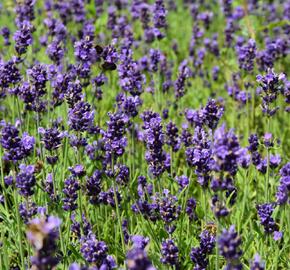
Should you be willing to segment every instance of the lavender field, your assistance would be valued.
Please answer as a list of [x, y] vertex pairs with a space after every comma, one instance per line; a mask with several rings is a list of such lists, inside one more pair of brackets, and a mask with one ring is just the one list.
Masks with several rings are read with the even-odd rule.
[[0, 253], [0, 270], [169, 270], [290, 270], [290, 82], [287, 78], [290, 71], [290, 0], [28, 0], [0, 0]]

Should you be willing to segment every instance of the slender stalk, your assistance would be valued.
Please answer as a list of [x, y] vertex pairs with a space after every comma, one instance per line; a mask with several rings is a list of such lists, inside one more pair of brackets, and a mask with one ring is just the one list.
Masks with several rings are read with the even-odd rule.
[[113, 186], [114, 192], [114, 197], [116, 208], [116, 210], [118, 222], [120, 233], [121, 240], [123, 252], [125, 252], [126, 248], [125, 247], [124, 237], [123, 235], [122, 226], [121, 217], [119, 209], [119, 205], [117, 197], [116, 189], [116, 185], [115, 182]]
[[220, 228], [219, 227], [219, 221], [217, 217], [216, 219], [216, 225], [217, 229], [216, 238], [216, 254], [215, 265], [215, 269], [218, 270], [219, 270], [219, 250], [217, 241], [219, 233]]
[[[63, 254], [63, 258], [66, 258], [66, 252], [64, 244], [63, 235], [62, 237], [61, 227], [59, 227], [59, 234], [60, 240], [61, 250]], [[63, 262], [63, 270], [67, 269], [66, 268], [66, 259], [64, 259]], [[68, 228], [68, 231], [70, 231], [70, 228]]]
[[22, 243], [22, 235], [21, 226], [20, 215], [18, 209], [18, 195], [15, 187], [14, 189], [14, 197], [13, 195], [14, 200], [15, 210], [17, 226], [17, 230], [19, 246], [19, 251], [20, 255], [21, 265], [22, 269], [25, 269], [24, 253]]
[[[119, 208], [119, 204], [117, 196], [117, 192], [116, 183], [115, 181], [113, 182], [114, 198], [116, 209], [117, 217], [118, 221], [119, 229], [121, 240], [123, 252], [125, 252], [126, 249], [125, 244], [122, 228], [121, 214], [120, 213]], [[114, 171], [114, 157], [112, 157], [111, 164], [112, 171]]]
[[[270, 164], [270, 149], [271, 148], [267, 147], [267, 167], [266, 180], [265, 187], [266, 199], [268, 203], [269, 201], [269, 180]], [[271, 131], [270, 130], [270, 119], [268, 116], [267, 121], [267, 132]]]
[[204, 188], [202, 188], [203, 194], [203, 206], [205, 217], [205, 223], [207, 223], [207, 208], [206, 193], [206, 189]]

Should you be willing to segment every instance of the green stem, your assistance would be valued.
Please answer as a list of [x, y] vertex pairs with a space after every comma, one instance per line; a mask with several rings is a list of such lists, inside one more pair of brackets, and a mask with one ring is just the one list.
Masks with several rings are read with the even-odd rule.
[[[123, 253], [126, 250], [125, 243], [122, 228], [121, 214], [120, 213], [119, 208], [119, 204], [117, 196], [116, 182], [113, 180], [114, 181], [113, 186], [114, 194], [114, 198], [116, 209], [117, 216], [119, 229], [121, 240]], [[114, 171], [114, 158], [112, 155], [111, 166], [113, 173]]]
[[[215, 265], [215, 269], [218, 270], [219, 270], [219, 250], [217, 240], [216, 242], [216, 254]], [[216, 224], [217, 228], [216, 239], [218, 239], [219, 233], [219, 221], [217, 217], [216, 219]]]
[[19, 245], [19, 250], [20, 254], [21, 264], [22, 269], [25, 269], [24, 253], [22, 243], [22, 235], [21, 226], [20, 215], [18, 209], [18, 195], [15, 187], [14, 189], [14, 200], [15, 210], [17, 225], [17, 230]]
[[[270, 164], [270, 149], [271, 148], [267, 147], [267, 168], [265, 188], [267, 202], [269, 202], [269, 180]], [[268, 116], [267, 121], [267, 132], [271, 131], [270, 130], [270, 119]]]

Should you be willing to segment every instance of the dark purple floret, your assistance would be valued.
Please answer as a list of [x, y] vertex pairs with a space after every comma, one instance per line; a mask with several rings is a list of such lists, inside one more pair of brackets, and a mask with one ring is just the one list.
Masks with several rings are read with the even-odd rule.
[[191, 221], [196, 219], [197, 217], [195, 212], [196, 208], [196, 200], [193, 198], [189, 198], [187, 201], [186, 205], [186, 209], [185, 210]]
[[49, 196], [51, 200], [56, 201], [57, 199], [57, 194], [55, 194], [55, 189], [53, 181], [53, 175], [51, 173], [47, 175], [44, 185], [46, 186], [44, 188], [47, 193]]
[[204, 111], [203, 113], [205, 116], [205, 122], [207, 126], [211, 129], [215, 129], [217, 126], [219, 121], [223, 115], [224, 113], [224, 109], [216, 100], [212, 99], [210, 100], [209, 100], [203, 110]]
[[270, 133], [265, 133], [265, 135], [263, 137], [263, 143], [267, 149], [268, 148], [269, 148], [274, 146], [273, 139], [273, 135]]
[[128, 230], [128, 220], [124, 219], [123, 218], [122, 225], [122, 230], [124, 238], [125, 245], [126, 244], [128, 244], [130, 237]]
[[188, 129], [187, 127], [186, 127], [182, 129], [181, 136], [181, 140], [185, 147], [190, 147], [188, 146], [192, 145], [192, 135]]
[[228, 47], [232, 47], [233, 46], [234, 36], [235, 33], [239, 28], [236, 22], [233, 18], [227, 18], [226, 23], [225, 30], [224, 30], [226, 46]]
[[142, 105], [142, 101], [139, 96], [128, 96], [128, 97], [123, 93], [121, 93], [117, 95], [116, 99], [119, 110], [124, 113], [130, 117], [134, 117], [138, 115], [138, 111], [140, 106]]
[[271, 169], [274, 169], [278, 167], [281, 162], [281, 156], [279, 154], [275, 155], [273, 155], [271, 154], [269, 158], [269, 165]]
[[97, 240], [95, 235], [91, 233], [89, 235], [82, 238], [81, 241], [81, 252], [85, 260], [89, 263], [93, 263], [99, 266], [103, 263], [102, 262], [106, 259], [108, 248], [105, 242]]
[[179, 250], [172, 239], [168, 239], [162, 242], [161, 253], [162, 256], [161, 261], [164, 264], [168, 264], [172, 266], [177, 266], [179, 263]]
[[158, 194], [154, 197], [154, 201], [159, 205], [159, 212], [162, 220], [167, 224], [169, 224], [178, 219], [179, 215], [181, 211], [181, 206], [178, 205], [178, 201], [176, 196], [169, 194], [169, 190], [164, 189], [166, 190], [163, 191], [163, 196], [158, 197], [160, 196]]
[[34, 6], [36, 2], [36, 0], [23, 0], [25, 1], [20, 1], [16, 3], [15, 9], [16, 17], [16, 24], [18, 27], [22, 25], [23, 23], [23, 21], [31, 21], [35, 19]]
[[38, 131], [41, 135], [41, 140], [44, 144], [46, 150], [51, 151], [58, 149], [61, 145], [62, 140], [65, 134], [62, 131], [61, 133], [57, 127], [54, 127], [46, 129], [45, 129], [41, 127], [38, 130]]
[[175, 179], [179, 185], [181, 189], [181, 190], [187, 187], [189, 183], [189, 178], [187, 176], [183, 175], [179, 176], [176, 176]]
[[212, 165], [214, 164], [214, 161], [211, 148], [210, 147], [210, 143], [207, 137], [207, 133], [200, 127], [196, 127], [193, 139], [194, 146], [186, 148], [186, 159], [188, 164], [196, 168], [195, 171], [198, 177], [198, 181], [203, 187], [207, 186], [211, 178]]
[[177, 152], [180, 148], [180, 139], [178, 133], [178, 128], [171, 120], [166, 126], [166, 144], [170, 146], [171, 147], [173, 152]]
[[86, 174], [86, 172], [84, 166], [80, 164], [78, 164], [73, 167], [69, 167], [69, 171], [71, 172], [72, 176], [81, 178], [82, 177]]
[[93, 46], [93, 42], [88, 38], [90, 37], [83, 37], [85, 38], [81, 40], [76, 42], [74, 45], [74, 54], [78, 62], [79, 61], [81, 63], [88, 63], [89, 65], [93, 64], [96, 60], [97, 54], [95, 47]]
[[137, 62], [132, 60], [132, 53], [131, 49], [125, 47], [122, 51], [121, 57], [121, 62], [119, 66], [118, 67], [118, 71], [120, 84], [123, 90], [130, 93], [130, 94], [134, 96], [139, 95], [143, 92], [143, 86], [146, 80], [144, 75], [142, 74], [139, 66]]
[[52, 36], [54, 41], [57, 43], [59, 42], [59, 43], [66, 38], [67, 34], [67, 29], [65, 25], [58, 19], [50, 17], [44, 19], [44, 23], [48, 29], [48, 35]]
[[0, 60], [0, 87], [4, 89], [17, 84], [17, 83], [21, 81], [21, 74], [17, 66], [17, 62], [16, 58], [12, 58], [12, 59], [6, 62]]
[[190, 69], [188, 65], [188, 61], [186, 60], [184, 60], [179, 66], [179, 74], [177, 79], [174, 84], [175, 93], [175, 97], [178, 98], [180, 98], [184, 96], [185, 95], [186, 87], [185, 82], [186, 84], [186, 79], [187, 79], [192, 75], [192, 71]]
[[80, 23], [84, 22], [86, 15], [85, 5], [85, 1], [81, 0], [70, 0], [69, 4], [72, 12], [73, 19], [76, 23]]
[[261, 224], [264, 228], [265, 232], [271, 234], [275, 231], [278, 231], [278, 226], [277, 224], [272, 217], [273, 212], [274, 210], [274, 206], [276, 206], [272, 203], [264, 203], [266, 204], [257, 205], [256, 207], [260, 220]]
[[20, 216], [25, 224], [27, 224], [31, 218], [37, 214], [37, 206], [34, 202], [28, 201], [27, 202], [21, 203], [19, 205], [19, 212]]
[[219, 198], [218, 195], [214, 195], [212, 198], [212, 203], [211, 208], [214, 214], [217, 218], [219, 218], [227, 216], [229, 213], [229, 211], [224, 204]]
[[198, 14], [197, 19], [202, 22], [203, 22], [204, 25], [207, 30], [208, 30], [210, 25], [212, 21], [213, 16], [213, 12], [207, 11], [203, 12], [202, 12]]
[[28, 69], [27, 72], [28, 77], [29, 75], [29, 80], [31, 84], [35, 87], [36, 91], [38, 97], [43, 96], [46, 92], [46, 82], [48, 81], [47, 72], [47, 68], [45, 65], [37, 64]]
[[200, 246], [207, 254], [211, 254], [215, 246], [216, 240], [214, 236], [209, 231], [205, 230], [200, 234]]
[[144, 199], [139, 199], [136, 203], [132, 205], [132, 209], [134, 213], [143, 215], [144, 217], [144, 218], [154, 221], [158, 220], [160, 215], [159, 214], [159, 207], [158, 203], [152, 202], [154, 203], [151, 203]]
[[29, 46], [30, 45], [32, 44], [33, 40], [32, 34], [33, 26], [27, 21], [23, 21], [19, 29], [15, 32], [13, 37], [15, 41], [15, 49], [18, 55], [21, 55], [26, 53]]
[[164, 5], [164, 1], [162, 0], [156, 0], [154, 6], [153, 15], [154, 13], [154, 27], [159, 28], [165, 28], [167, 27], [166, 16], [167, 12]]
[[109, 113], [110, 120], [106, 122], [108, 127], [106, 131], [102, 131], [103, 138], [104, 144], [104, 149], [105, 149], [108, 161], [110, 164], [112, 158], [116, 159], [118, 156], [122, 156], [124, 152], [127, 145], [127, 139], [125, 135], [129, 119], [128, 116], [121, 112], [114, 113], [116, 114]]
[[127, 252], [126, 259], [126, 264], [129, 270], [156, 270], [155, 266], [154, 268], [153, 266], [147, 255], [146, 251], [142, 248], [138, 247], [133, 247], [132, 249]]
[[82, 86], [80, 81], [78, 80], [77, 80], [73, 82], [69, 81], [66, 88], [66, 92], [64, 94], [65, 97], [68, 104], [69, 104], [70, 108], [73, 108], [77, 102], [79, 102], [83, 101], [83, 98], [84, 96], [82, 92]]
[[220, 70], [219, 66], [214, 66], [212, 69], [212, 77], [214, 81], [217, 81], [220, 73]]
[[226, 18], [227, 17], [231, 17], [232, 15], [232, 0], [222, 0], [221, 3], [223, 12]]
[[81, 237], [81, 229], [82, 227], [84, 237], [88, 236], [91, 231], [92, 230], [91, 225], [83, 214], [81, 222], [77, 222], [75, 219], [75, 214], [73, 213], [71, 217], [72, 223], [70, 229], [74, 237], [77, 237], [80, 241]]
[[59, 234], [59, 229], [61, 222], [59, 218], [52, 216], [46, 218], [44, 217], [34, 219], [30, 221], [27, 233], [27, 237], [31, 244], [32, 244], [35, 251], [35, 255], [31, 259], [32, 268], [43, 270], [49, 270], [55, 268], [59, 261], [59, 259], [56, 254], [57, 250], [57, 245], [56, 241], [58, 240]]
[[275, 106], [271, 106], [276, 100], [279, 94], [284, 92], [283, 87], [284, 89], [284, 85], [285, 75], [281, 73], [282, 74], [276, 74], [273, 70], [269, 69], [266, 75], [257, 75], [256, 79], [259, 84], [260, 84], [261, 88], [260, 95], [262, 98], [262, 110], [264, 114], [270, 117], [274, 115], [278, 109], [279, 107]]
[[159, 50], [151, 49], [150, 49], [149, 53], [150, 59], [150, 63], [149, 65], [150, 71], [156, 73], [158, 71], [159, 65], [161, 58], [161, 52]]
[[249, 151], [253, 153], [254, 152], [258, 150], [259, 142], [257, 134], [251, 134], [248, 139], [249, 144], [248, 149]]
[[201, 233], [200, 238], [200, 246], [195, 248], [192, 248], [190, 255], [191, 260], [195, 263], [195, 265], [194, 270], [198, 270], [205, 269], [208, 265], [208, 257], [212, 252], [215, 246], [215, 241], [216, 243], [215, 237], [206, 230], [205, 230]]
[[277, 201], [280, 205], [283, 204], [287, 203], [287, 200], [289, 200], [290, 192], [290, 163], [287, 163], [281, 168], [280, 173], [281, 178], [280, 179], [280, 183], [277, 189], [276, 198]]
[[130, 171], [128, 167], [125, 165], [121, 164], [117, 164], [114, 169], [116, 174], [116, 182], [119, 184], [124, 185], [128, 184], [130, 175]]
[[46, 51], [49, 57], [55, 64], [59, 65], [64, 56], [65, 52], [63, 46], [61, 42], [57, 40], [53, 40], [49, 45], [48, 43], [47, 49]]
[[265, 270], [265, 264], [261, 259], [261, 257], [257, 254], [255, 254], [254, 259], [251, 263], [250, 268], [250, 270]]
[[70, 145], [73, 147], [77, 148], [82, 147], [84, 147], [88, 145], [87, 139], [86, 138], [81, 136], [79, 137], [77, 137], [77, 136], [73, 134], [69, 136]]
[[240, 262], [240, 258], [242, 254], [241, 247], [240, 248], [241, 244], [242, 244], [241, 239], [235, 229], [235, 225], [232, 225], [229, 229], [229, 230], [224, 229], [218, 239], [219, 252], [226, 260], [227, 264], [226, 269], [231, 270], [229, 269], [234, 269], [238, 270], [243, 268]]
[[35, 173], [35, 169], [33, 165], [28, 165], [22, 164], [18, 167], [20, 168], [20, 172], [16, 175], [16, 186], [19, 190], [19, 194], [26, 197], [32, 196], [34, 193], [34, 188], [36, 183], [36, 179], [34, 173]]
[[68, 118], [68, 123], [70, 127], [76, 131], [88, 131], [93, 126], [94, 118], [94, 110], [91, 110], [91, 107], [89, 103], [82, 101], [78, 101], [73, 108], [69, 109]]
[[16, 162], [22, 160], [22, 159], [27, 157], [32, 151], [34, 147], [35, 141], [34, 137], [30, 136], [25, 132], [23, 133], [22, 137], [23, 138], [19, 137], [19, 130], [14, 126], [10, 124], [4, 123], [6, 122], [0, 122], [3, 127], [1, 131], [1, 136], [0, 141], [2, 146], [5, 150], [3, 158], [6, 160]]
[[225, 127], [224, 125], [215, 131], [214, 138], [213, 152], [215, 159], [215, 170], [220, 171], [228, 172], [230, 175], [235, 176], [237, 172], [238, 167], [238, 163], [240, 155], [240, 147], [239, 142], [237, 137], [232, 130], [226, 131]]
[[4, 178], [4, 182], [6, 186], [11, 186], [12, 185], [14, 181], [13, 176], [9, 175], [11, 176], [5, 176]]
[[4, 44], [5, 46], [9, 46], [11, 44], [10, 41], [10, 33], [11, 35], [9, 28], [7, 27], [2, 27], [0, 30], [0, 34], [3, 36], [4, 40]]
[[246, 44], [242, 46], [241, 47], [237, 46], [237, 50], [239, 65], [240, 68], [248, 72], [249, 72], [253, 71], [254, 67], [254, 62], [256, 55], [256, 44], [254, 40], [250, 39], [247, 44]]
[[101, 171], [97, 170], [96, 170], [91, 177], [88, 178], [86, 182], [86, 192], [89, 197], [89, 200], [91, 204], [97, 204], [99, 201], [98, 197], [101, 191], [101, 179], [102, 175]]
[[149, 165], [149, 171], [156, 177], [160, 176], [164, 171], [170, 168], [170, 156], [163, 150], [163, 146], [165, 142], [165, 137], [164, 133], [162, 129], [161, 117], [157, 114], [149, 111], [142, 113], [141, 117], [144, 122], [143, 128], [145, 129], [144, 133], [144, 137], [146, 145], [147, 150], [145, 154], [145, 158]]
[[104, 48], [102, 53], [102, 57], [104, 61], [105, 67], [103, 64], [103, 68], [106, 69], [106, 66], [114, 67], [115, 70], [116, 63], [117, 63], [119, 59], [119, 55], [116, 49], [113, 45], [109, 45]]
[[67, 179], [66, 179], [64, 183], [64, 187], [63, 192], [65, 196], [63, 199], [63, 209], [66, 211], [72, 211], [76, 209], [77, 209], [77, 203], [76, 201], [78, 197], [78, 190], [80, 190], [80, 185], [78, 181], [78, 180], [71, 176]]
[[133, 244], [134, 247], [136, 248], [145, 249], [145, 248], [148, 244], [149, 243], [149, 239], [148, 237], [144, 237], [140, 235], [132, 235], [130, 239]]
[[[113, 188], [109, 188], [105, 193], [104, 191], [100, 192], [99, 197], [99, 201], [104, 204], [106, 205], [110, 205], [110, 206], [115, 208], [116, 206], [115, 197], [115, 193]], [[121, 193], [116, 188], [116, 195], [118, 204], [119, 206], [122, 200]]]

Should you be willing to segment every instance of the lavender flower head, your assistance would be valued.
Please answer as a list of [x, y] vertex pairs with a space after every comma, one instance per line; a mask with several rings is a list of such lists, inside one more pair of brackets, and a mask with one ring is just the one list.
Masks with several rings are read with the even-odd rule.
[[3, 159], [6, 160], [16, 162], [28, 156], [32, 151], [34, 147], [35, 141], [34, 137], [28, 135], [28, 133], [24, 132], [22, 136], [22, 139], [19, 135], [19, 130], [14, 126], [10, 124], [8, 124], [3, 121], [1, 124], [3, 127], [0, 134], [1, 135], [0, 140], [2, 146], [5, 150]]
[[260, 256], [258, 255], [260, 254], [255, 254], [254, 259], [251, 263], [250, 268], [250, 270], [265, 270], [265, 263], [262, 261]]
[[126, 264], [129, 270], [156, 270], [156, 269], [152, 264], [152, 263], [149, 259], [145, 250], [146, 245], [148, 244], [149, 240], [141, 236], [133, 236], [131, 240], [133, 241], [133, 245], [132, 249], [129, 250], [126, 255]]
[[76, 209], [77, 207], [77, 203], [76, 201], [78, 197], [78, 195], [77, 193], [80, 188], [80, 184], [79, 184], [78, 180], [71, 176], [67, 179], [66, 179], [64, 183], [64, 187], [63, 192], [65, 196], [63, 199], [63, 209], [66, 211], [71, 211]]
[[215, 170], [219, 171], [223, 171], [228, 173], [233, 176], [236, 175], [238, 167], [238, 163], [240, 156], [240, 145], [237, 137], [232, 130], [226, 131], [225, 125], [224, 125], [215, 131], [214, 138], [213, 153], [215, 157]]
[[172, 239], [168, 239], [162, 242], [161, 253], [162, 256], [161, 261], [164, 264], [168, 264], [172, 266], [177, 266], [179, 263], [179, 250]]
[[278, 226], [272, 217], [272, 214], [274, 210], [274, 204], [270, 203], [266, 203], [264, 204], [258, 205], [256, 206], [259, 218], [260, 218], [261, 225], [263, 226], [266, 233], [271, 234], [276, 231], [278, 231]]
[[194, 270], [206, 269], [206, 266], [207, 268], [209, 262], [208, 257], [212, 252], [215, 246], [215, 241], [216, 243], [215, 237], [206, 230], [204, 230], [200, 235], [200, 246], [195, 248], [192, 248], [190, 255], [192, 262], [196, 264], [195, 265]]
[[81, 252], [83, 256], [88, 263], [93, 263], [98, 266], [101, 266], [106, 259], [107, 257], [108, 248], [104, 241], [98, 241], [93, 233], [89, 233], [89, 235], [82, 238], [81, 241]]
[[145, 154], [145, 158], [149, 165], [149, 171], [156, 177], [160, 176], [165, 170], [169, 169], [170, 165], [170, 156], [163, 150], [163, 146], [165, 142], [165, 137], [164, 133], [162, 129], [161, 118], [158, 114], [148, 111], [141, 116], [144, 122], [144, 130], [145, 128], [144, 136], [147, 150]]
[[283, 92], [284, 83], [283, 83], [285, 79], [285, 75], [281, 73], [282, 74], [276, 74], [272, 69], [268, 69], [267, 74], [265, 75], [257, 75], [256, 79], [260, 86], [261, 87], [260, 94], [262, 98], [262, 109], [263, 113], [269, 117], [273, 116], [279, 108], [277, 107], [272, 107], [271, 104], [273, 104], [276, 100], [279, 94]]
[[276, 196], [277, 203], [281, 205], [287, 203], [287, 199], [290, 204], [289, 196], [290, 198], [290, 163], [286, 163], [281, 169], [280, 172], [280, 176], [281, 176], [279, 185], [277, 189]]
[[33, 27], [30, 23], [29, 21], [23, 21], [21, 25], [19, 30], [16, 31], [13, 37], [15, 41], [15, 49], [18, 55], [21, 55], [26, 53], [29, 46], [30, 45], [31, 45], [33, 41], [32, 32]]
[[20, 172], [16, 175], [16, 186], [19, 190], [19, 194], [26, 197], [31, 196], [34, 194], [34, 188], [36, 184], [36, 179], [34, 174], [35, 172], [35, 167], [32, 165], [28, 165], [22, 164], [18, 167], [20, 168]]
[[247, 44], [240, 47], [237, 47], [237, 50], [239, 65], [240, 68], [248, 72], [254, 71], [253, 70], [254, 66], [254, 62], [256, 55], [256, 44], [254, 40], [250, 39]]
[[242, 265], [240, 262], [240, 258], [242, 254], [241, 247], [241, 239], [235, 229], [234, 225], [232, 225], [229, 229], [229, 230], [224, 229], [219, 237], [217, 243], [218, 241], [219, 250], [220, 254], [226, 259], [227, 264], [228, 265], [224, 268], [228, 270], [233, 269], [240, 270], [242, 269]]
[[77, 103], [76, 103], [74, 107], [70, 109], [69, 110], [68, 118], [68, 123], [70, 127], [76, 131], [88, 131], [93, 127], [94, 117], [94, 112], [91, 108], [90, 104], [86, 102], [82, 101], [81, 101]]
[[27, 232], [27, 237], [30, 243], [32, 244], [35, 251], [35, 255], [31, 259], [32, 268], [33, 267], [37, 268], [35, 269], [48, 270], [53, 269], [58, 263], [59, 260], [55, 254], [57, 247], [56, 242], [58, 238], [59, 234], [59, 229], [61, 222], [59, 218], [52, 216], [47, 217], [49, 218], [36, 218], [30, 221]]

